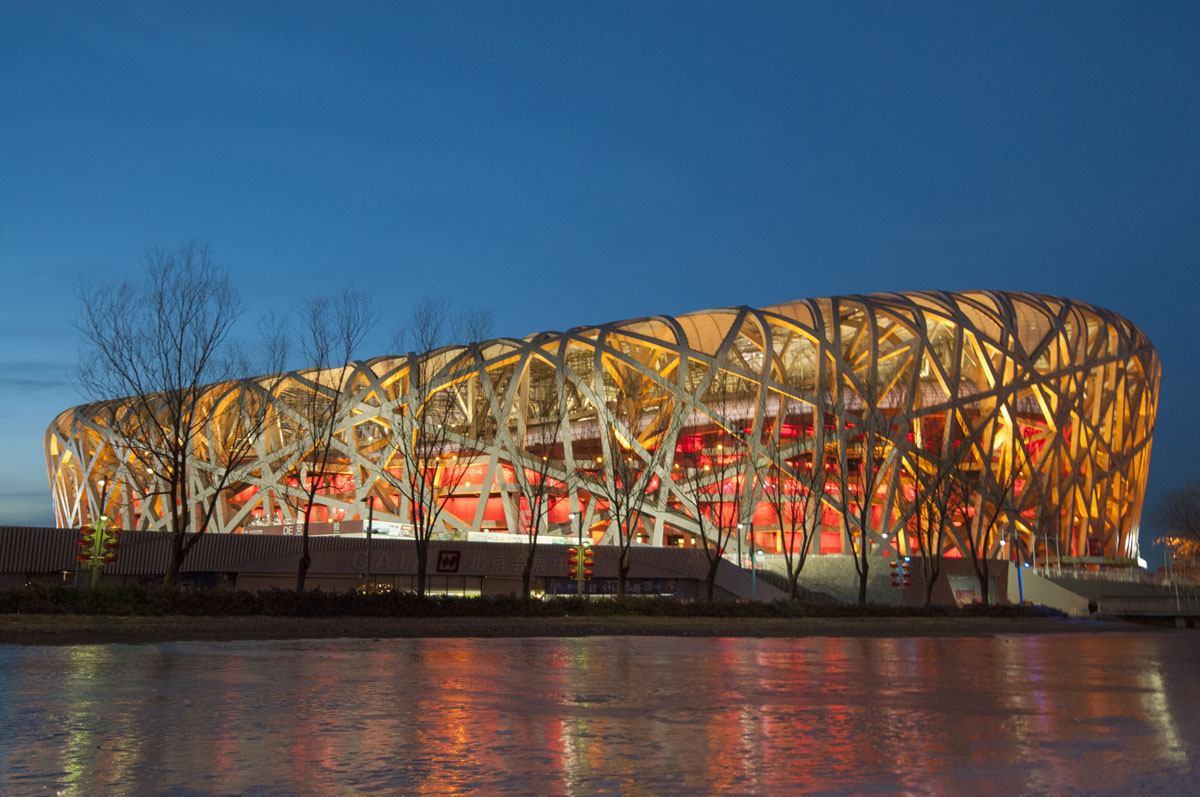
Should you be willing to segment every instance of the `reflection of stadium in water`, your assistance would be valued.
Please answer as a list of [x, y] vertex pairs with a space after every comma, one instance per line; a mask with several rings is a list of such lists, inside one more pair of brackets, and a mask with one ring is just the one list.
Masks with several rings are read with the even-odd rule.
[[[518, 533], [530, 522], [514, 470], [547, 456], [554, 487], [547, 518], [549, 535], [574, 535], [577, 512], [595, 542], [613, 541], [607, 504], [589, 494], [588, 482], [614, 454], [654, 469], [638, 537], [653, 545], [694, 545], [697, 525], [680, 496], [679, 471], [733, 458], [737, 465], [703, 487], [710, 504], [736, 497], [739, 517], [760, 550], [775, 552], [785, 543], [779, 517], [764, 490], [803, 491], [794, 475], [820, 461], [831, 474], [822, 499], [813, 553], [849, 553], [865, 536], [855, 523], [842, 523], [844, 505], [858, 497], [838, 485], [862, 465], [868, 442], [879, 464], [865, 535], [871, 550], [911, 546], [913, 492], [928, 486], [937, 462], [953, 454], [971, 486], [951, 535], [948, 556], [959, 555], [968, 535], [995, 555], [1010, 538], [1025, 559], [1076, 556], [1135, 557], [1160, 372], [1156, 353], [1139, 329], [1110, 311], [1079, 302], [1031, 294], [995, 292], [948, 293], [928, 292], [807, 299], [759, 310], [745, 307], [642, 319], [438, 350], [421, 359], [437, 401], [446, 402], [453, 446], [423, 466], [445, 500], [439, 536]], [[314, 521], [331, 523], [366, 519], [370, 497], [377, 522], [399, 528], [410, 519], [408, 503], [384, 476], [404, 468], [394, 440], [396, 418], [412, 400], [409, 357], [382, 357], [356, 364], [344, 384], [331, 385], [331, 372], [295, 371], [273, 393], [273, 418], [235, 488], [225, 492], [211, 531], [236, 532], [255, 526], [297, 522], [301, 478], [320, 478]], [[59, 526], [87, 523], [97, 512], [99, 478], [116, 480], [105, 508], [128, 528], [164, 529], [161, 501], [111, 429], [111, 419], [131, 409], [118, 401], [69, 409], [54, 420], [47, 434], [47, 455]], [[299, 397], [320, 388], [346, 391], [353, 408], [339, 432], [335, 465], [322, 474], [309, 474], [297, 442]], [[201, 444], [191, 481], [192, 501], [203, 501], [212, 463]], [[212, 387], [213, 399], [235, 408], [238, 391], [262, 390], [259, 384], [230, 383]], [[984, 528], [984, 514], [1000, 517], [995, 529]], [[664, 445], [674, 456], [653, 456]]]

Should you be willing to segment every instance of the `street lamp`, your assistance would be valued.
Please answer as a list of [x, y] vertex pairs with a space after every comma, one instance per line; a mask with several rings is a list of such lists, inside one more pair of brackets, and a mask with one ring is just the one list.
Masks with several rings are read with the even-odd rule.
[[578, 533], [578, 541], [581, 546], [583, 543], [583, 520], [582, 513], [569, 513], [568, 518], [574, 524], [578, 521], [577, 525]]
[[107, 494], [110, 484], [109, 480], [103, 478], [98, 480], [98, 485], [101, 489], [99, 504], [99, 513], [98, 520], [103, 522], [109, 520], [106, 512]]
[[373, 522], [374, 496], [368, 496], [367, 500], [368, 506], [368, 519], [366, 531], [366, 560], [364, 568], [364, 587], [366, 592], [370, 593], [370, 568], [371, 546], [373, 527]]
[[[1022, 570], [1024, 565], [1022, 558], [1018, 554], [1018, 546], [1015, 542], [1011, 548], [1011, 552], [1010, 559], [1016, 563], [1018, 589], [1019, 605], [1024, 605], [1023, 592]], [[1008, 539], [1012, 540], [1013, 530], [1011, 525], [1007, 532]], [[1001, 544], [1004, 545], [1007, 541], [1002, 539]]]
[[[752, 528], [747, 533], [747, 540], [750, 550], [750, 560], [752, 576], [752, 600], [757, 600], [757, 573], [756, 568], [755, 545], [752, 534]], [[737, 527], [738, 531], [739, 545], [741, 540], [743, 530], [746, 526], [740, 522]], [[742, 562], [739, 561], [739, 567]]]

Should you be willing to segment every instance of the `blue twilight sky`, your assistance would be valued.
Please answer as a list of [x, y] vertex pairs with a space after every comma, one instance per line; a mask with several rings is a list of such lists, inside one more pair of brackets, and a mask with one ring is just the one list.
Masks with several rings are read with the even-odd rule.
[[237, 276], [251, 310], [285, 309], [315, 290], [370, 289], [386, 317], [365, 355], [379, 354], [416, 296], [430, 292], [493, 310], [496, 334], [513, 335], [659, 313], [875, 290], [994, 288], [1039, 291], [1091, 301], [1124, 314], [1146, 330], [1162, 355], [1165, 372], [1149, 500], [1200, 474], [1194, 455], [1200, 424], [1189, 406], [1200, 391], [1194, 309], [1200, 237], [1200, 4], [1193, 2], [785, 2], [575, 2], [81, 3], [7, 0], [0, 5], [0, 267], [7, 300], [0, 316], [0, 524], [50, 524], [53, 520], [42, 450], [43, 432], [55, 413], [76, 403], [74, 289], [80, 280], [137, 277], [148, 245], [203, 240]]

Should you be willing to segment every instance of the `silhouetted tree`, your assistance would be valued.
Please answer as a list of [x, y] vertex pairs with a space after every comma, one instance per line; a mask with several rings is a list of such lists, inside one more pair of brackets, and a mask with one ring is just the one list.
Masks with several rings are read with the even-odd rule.
[[1179, 579], [1181, 575], [1190, 580], [1195, 578], [1200, 566], [1200, 480], [1194, 480], [1188, 484], [1167, 494], [1158, 505], [1154, 513], [1154, 519], [1165, 533], [1156, 540], [1166, 548], [1171, 558], [1172, 577]]
[[311, 559], [309, 545], [310, 522], [317, 494], [330, 486], [332, 461], [339, 458], [351, 463], [354, 447], [353, 430], [343, 428], [353, 405], [349, 394], [354, 388], [348, 382], [355, 370], [353, 360], [356, 351], [377, 319], [369, 297], [365, 294], [345, 291], [336, 297], [314, 297], [305, 301], [301, 309], [297, 333], [311, 385], [299, 386], [285, 393], [285, 402], [297, 418], [296, 453], [292, 476], [299, 487], [301, 498], [298, 508], [303, 517], [301, 551], [298, 563], [296, 589], [303, 591]]
[[[1011, 457], [997, 456], [994, 452], [1007, 446], [1009, 450], [1016, 445], [1011, 437], [1016, 433], [997, 412], [973, 430], [967, 461], [956, 471], [964, 482], [960, 488], [968, 508], [956, 535], [959, 549], [971, 562], [979, 583], [982, 602], [986, 606], [990, 600], [990, 568], [991, 554], [997, 543], [998, 523], [1013, 511], [1013, 492], [1019, 471]], [[1010, 436], [1007, 442], [1002, 439], [1004, 435]]]
[[611, 421], [602, 412], [599, 416], [599, 437], [604, 452], [596, 466], [580, 470], [587, 492], [606, 503], [611, 528], [615, 530], [619, 550], [617, 596], [625, 597], [632, 544], [637, 535], [646, 502], [660, 487], [658, 474], [671, 456], [677, 418], [670, 401], [647, 374], [633, 368], [613, 368], [617, 382], [613, 386], [608, 409]]
[[912, 496], [905, 509], [908, 530], [919, 558], [924, 586], [923, 605], [929, 608], [937, 581], [940, 577], [951, 525], [957, 521], [960, 525], [967, 520], [965, 484], [960, 472], [969, 449], [957, 423], [950, 421], [937, 438], [926, 441], [927, 447], [923, 452], [919, 446], [913, 449], [910, 463], [912, 478], [911, 484]]
[[[820, 526], [826, 487], [830, 482], [834, 454], [828, 450], [831, 436], [816, 412], [812, 413], [811, 436], [804, 427], [801, 403], [791, 398], [783, 398], [777, 421], [766, 444], [767, 457], [760, 466], [763, 494], [773, 510], [780, 526], [781, 543], [787, 574], [789, 599], [796, 600], [798, 578], [805, 565]], [[792, 438], [785, 438], [780, 431], [792, 419], [798, 433]]]
[[706, 598], [713, 601], [718, 568], [736, 534], [741, 534], [744, 481], [751, 466], [745, 441], [731, 414], [735, 377], [723, 371], [713, 372], [706, 368], [692, 368], [689, 373], [688, 395], [703, 396], [702, 402], [711, 416], [698, 428], [691, 428], [688, 438], [697, 441], [694, 450], [676, 450], [671, 474], [674, 487], [684, 513], [695, 522], [700, 546], [707, 560]]
[[[522, 593], [525, 601], [531, 598], [532, 573], [540, 538], [547, 528], [553, 499], [564, 496], [574, 475], [563, 473], [561, 448], [565, 426], [568, 422], [567, 407], [560, 375], [557, 370], [542, 365], [535, 358], [529, 364], [515, 398], [520, 409], [512, 423], [498, 430], [498, 437], [510, 463], [519, 492], [517, 515], [526, 543], [526, 556], [522, 574]], [[490, 392], [494, 417], [506, 417], [494, 392]]]
[[[417, 595], [425, 596], [429, 545], [450, 499], [464, 482], [477, 452], [477, 441], [468, 437], [469, 425], [464, 409], [468, 404], [467, 383], [462, 374], [470, 369], [478, 343], [491, 321], [486, 314], [475, 311], [452, 317], [447, 301], [425, 297], [414, 308], [409, 326], [398, 336], [400, 346], [407, 349], [406, 366], [396, 389], [397, 402], [386, 420], [389, 440], [379, 469], [384, 479], [399, 492], [406, 507], [396, 508], [407, 513], [413, 529], [417, 558]], [[470, 345], [445, 346], [447, 339], [470, 340]]]
[[[82, 337], [79, 368], [80, 387], [95, 403], [95, 412], [113, 430], [144, 487], [144, 501], [159, 503], [171, 537], [170, 556], [164, 582], [175, 585], [185, 558], [207, 529], [223, 493], [236, 483], [267, 421], [278, 376], [249, 379], [250, 364], [231, 340], [232, 329], [240, 316], [241, 303], [226, 271], [211, 259], [207, 247], [193, 242], [174, 251], [150, 249], [143, 281], [86, 286], [80, 293], [79, 331]], [[276, 330], [267, 329], [263, 350], [271, 375], [283, 370], [284, 345]]]

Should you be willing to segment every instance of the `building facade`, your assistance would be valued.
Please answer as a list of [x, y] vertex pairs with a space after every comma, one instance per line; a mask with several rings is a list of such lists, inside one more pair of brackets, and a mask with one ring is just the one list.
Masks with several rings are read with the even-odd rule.
[[[306, 486], [318, 486], [312, 518], [323, 531], [359, 532], [369, 513], [376, 528], [405, 536], [418, 508], [404, 479], [416, 472], [436, 497], [438, 537], [512, 542], [535, 526], [549, 539], [612, 543], [621, 532], [619, 486], [635, 493], [639, 510], [628, 527], [637, 544], [686, 547], [717, 538], [728, 556], [777, 552], [807, 544], [811, 554], [916, 552], [936, 526], [946, 556], [986, 555], [1040, 562], [1082, 557], [1135, 559], [1160, 376], [1156, 352], [1138, 327], [1108, 310], [1048, 295], [990, 292], [877, 294], [802, 300], [760, 309], [741, 307], [612, 323], [357, 362], [342, 370], [306, 371], [212, 386], [204, 405], [210, 409], [193, 442], [186, 501], [215, 503], [209, 533], [292, 532], [304, 514]], [[153, 466], [148, 468], [128, 430], [132, 403], [116, 400], [65, 410], [46, 432], [46, 455], [57, 521], [64, 528], [89, 523], [103, 511], [127, 529], [165, 530], [168, 522]], [[271, 405], [266, 428], [257, 433], [250, 454], [233, 463], [222, 459], [220, 440], [249, 397]], [[314, 460], [305, 410], [312, 395], [331, 391], [345, 396], [330, 457]]]

